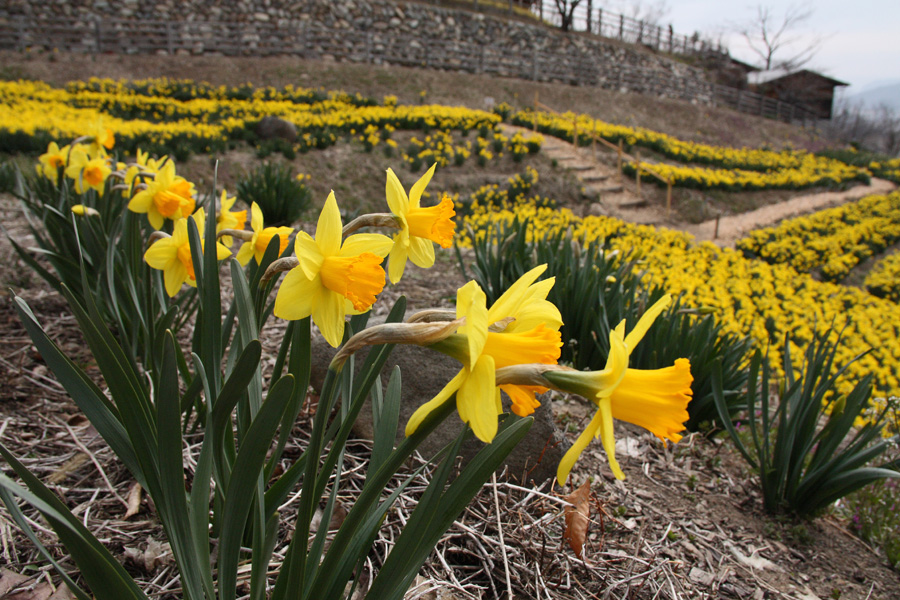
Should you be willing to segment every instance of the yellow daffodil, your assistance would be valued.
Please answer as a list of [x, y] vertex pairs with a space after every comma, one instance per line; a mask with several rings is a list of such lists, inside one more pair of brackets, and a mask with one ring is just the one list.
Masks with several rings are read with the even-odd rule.
[[101, 214], [97, 210], [91, 207], [86, 206], [82, 204], [76, 204], [71, 207], [71, 212], [78, 216], [98, 216]]
[[[456, 393], [456, 405], [461, 419], [470, 425], [478, 438], [487, 443], [492, 441], [498, 429], [497, 418], [501, 413], [500, 388], [496, 386], [495, 369], [521, 364], [555, 364], [559, 357], [562, 344], [558, 330], [562, 323], [559, 311], [546, 297], [554, 282], [553, 278], [534, 284], [535, 279], [547, 268], [544, 264], [525, 274], [488, 309], [484, 292], [474, 280], [458, 290], [456, 317], [466, 319], [456, 334], [431, 346], [454, 357], [463, 362], [463, 369], [430, 401], [418, 408], [411, 417], [406, 427], [406, 435], [413, 434], [428, 414]], [[534, 399], [535, 392], [544, 392], [546, 388], [512, 385], [503, 385], [513, 402], [513, 411], [522, 416], [530, 414], [538, 404]]]
[[392, 239], [380, 234], [355, 234], [342, 241], [342, 224], [339, 209], [332, 191], [328, 197], [318, 220], [315, 238], [302, 231], [295, 237], [295, 252], [300, 265], [287, 272], [275, 299], [274, 314], [282, 319], [295, 320], [311, 316], [328, 343], [335, 347], [339, 345], [343, 336], [345, 315], [368, 312], [385, 283], [385, 273], [380, 264], [391, 249]]
[[67, 161], [70, 149], [68, 145], [61, 148], [55, 142], [51, 142], [48, 146], [47, 152], [39, 156], [39, 163], [36, 167], [36, 172], [57, 184], [58, 179], [59, 169], [65, 166]]
[[[171, 237], [165, 237], [154, 242], [145, 253], [144, 260], [152, 268], [164, 271], [164, 279], [166, 291], [170, 297], [174, 297], [184, 283], [196, 288], [196, 279], [189, 240], [187, 218], [176, 220]], [[205, 214], [202, 208], [189, 217], [194, 219], [198, 229], [202, 244], [205, 226]], [[216, 244], [217, 259], [222, 260], [230, 255], [230, 251], [221, 244]]]
[[177, 220], [188, 216], [193, 213], [195, 207], [194, 192], [194, 185], [183, 178], [175, 174], [175, 166], [173, 162], [167, 161], [156, 174], [153, 180], [148, 182], [147, 187], [135, 194], [128, 204], [129, 209], [137, 213], [146, 213], [151, 224], [157, 230], [162, 228], [165, 219]]
[[688, 359], [678, 359], [672, 367], [653, 370], [628, 369], [629, 355], [655, 320], [672, 302], [668, 294], [647, 310], [630, 333], [626, 337], [624, 319], [610, 334], [610, 351], [606, 366], [602, 371], [557, 371], [544, 373], [546, 378], [562, 389], [578, 394], [594, 402], [598, 409], [588, 426], [564, 456], [558, 468], [557, 481], [563, 485], [576, 461], [591, 439], [599, 436], [608, 457], [611, 469], [618, 479], [624, 479], [624, 475], [615, 458], [615, 441], [613, 431], [613, 418], [638, 425], [652, 432], [661, 439], [676, 442], [681, 439], [679, 433], [688, 417], [687, 406], [692, 396], [690, 365]]
[[[220, 206], [216, 229], [217, 233], [225, 229], [244, 229], [246, 223], [247, 211], [230, 211], [236, 200], [235, 196], [228, 197], [226, 190], [223, 190], [220, 200]], [[227, 247], [231, 247], [234, 239], [230, 236], [222, 236], [219, 241]]]
[[74, 180], [76, 191], [80, 194], [85, 193], [87, 189], [94, 189], [102, 197], [106, 180], [112, 171], [108, 161], [105, 157], [91, 158], [86, 151], [79, 147], [74, 147], [70, 153], [68, 165], [65, 172], [68, 177]]
[[[289, 239], [294, 230], [289, 227], [264, 227], [263, 214], [256, 201], [251, 206], [251, 221], [252, 237], [249, 241], [245, 241], [238, 252], [236, 257], [241, 266], [246, 266], [251, 258], [255, 258], [258, 264], [262, 259], [265, 251], [272, 238], [277, 235], [280, 241], [279, 256], [283, 253], [289, 243]], [[246, 211], [243, 211], [243, 219], [246, 220]], [[240, 215], [240, 213], [229, 213], [233, 215]], [[238, 217], [233, 217], [236, 223]], [[224, 205], [224, 191], [223, 193], [223, 207]], [[230, 203], [233, 204], [234, 198]]]
[[113, 148], [115, 141], [115, 137], [113, 131], [103, 125], [102, 118], [95, 121], [87, 135], [91, 138], [91, 142], [90, 151], [92, 156], [101, 156], [105, 155], [106, 151]]
[[389, 275], [391, 283], [397, 283], [403, 275], [407, 258], [419, 267], [428, 268], [434, 265], [435, 257], [432, 242], [437, 243], [443, 248], [449, 248], [452, 244], [455, 225], [453, 218], [455, 214], [452, 200], [446, 195], [437, 206], [429, 207], [420, 207], [421, 196], [433, 175], [436, 164], [432, 166], [412, 187], [408, 197], [400, 181], [391, 169], [387, 170], [386, 196], [389, 207], [402, 228], [394, 236], [394, 245], [389, 256]]

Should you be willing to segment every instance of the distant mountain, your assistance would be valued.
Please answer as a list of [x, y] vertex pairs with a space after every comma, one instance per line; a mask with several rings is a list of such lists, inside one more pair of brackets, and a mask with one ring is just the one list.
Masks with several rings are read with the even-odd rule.
[[900, 113], [900, 81], [895, 80], [890, 82], [881, 82], [881, 84], [873, 87], [867, 87], [855, 94], [848, 94], [846, 98], [848, 102], [862, 104], [869, 109], [873, 109], [883, 105], [893, 108], [895, 112]]

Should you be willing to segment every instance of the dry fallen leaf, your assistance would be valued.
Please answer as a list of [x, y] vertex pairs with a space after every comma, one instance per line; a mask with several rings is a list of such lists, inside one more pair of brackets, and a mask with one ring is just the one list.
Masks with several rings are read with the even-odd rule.
[[[4, 600], [72, 600], [74, 597], [68, 587], [62, 584], [55, 588], [47, 581], [35, 582], [34, 578], [19, 574], [4, 568], [0, 570], [0, 597]], [[18, 589], [22, 591], [14, 591]]]
[[142, 487], [139, 483], [135, 482], [131, 487], [128, 493], [127, 500], [127, 509], [123, 518], [126, 520], [135, 515], [140, 511], [142, 491]]
[[580, 487], [570, 494], [563, 498], [574, 506], [566, 506], [564, 510], [565, 520], [565, 538], [578, 558], [582, 558], [584, 545], [587, 535], [590, 518], [590, 481], [588, 478]]
[[31, 578], [14, 572], [4, 568], [0, 568], [0, 596], [4, 596], [22, 584], [29, 581]]

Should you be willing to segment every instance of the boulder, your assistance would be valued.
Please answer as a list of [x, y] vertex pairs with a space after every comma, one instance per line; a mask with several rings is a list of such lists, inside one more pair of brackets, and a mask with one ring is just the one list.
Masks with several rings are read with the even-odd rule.
[[256, 134], [260, 139], [265, 140], [280, 138], [292, 143], [297, 139], [297, 130], [294, 124], [286, 120], [273, 116], [265, 116], [256, 126]]
[[[394, 367], [399, 365], [401, 376], [401, 401], [399, 426], [396, 434], [398, 442], [403, 439], [405, 426], [409, 418], [418, 407], [434, 397], [461, 368], [460, 363], [444, 354], [416, 346], [396, 345], [381, 372], [382, 385], [386, 387]], [[566, 447], [564, 437], [555, 424], [549, 393], [539, 398], [541, 405], [534, 414], [534, 422], [527, 435], [507, 458], [504, 464], [513, 478], [524, 484], [541, 483], [555, 476], [557, 467]], [[457, 414], [453, 414], [419, 446], [419, 452], [426, 457], [430, 457], [457, 437], [464, 426]], [[317, 392], [321, 391], [328, 366], [336, 351], [317, 335], [312, 342], [312, 359], [310, 384]], [[354, 434], [363, 439], [373, 440], [374, 429], [370, 404], [367, 400], [354, 425]], [[470, 458], [485, 445], [479, 440], [473, 437], [464, 442], [461, 452], [463, 458]], [[355, 363], [358, 370], [367, 355], [365, 350], [356, 355]], [[503, 394], [504, 410], [509, 411], [509, 399]]]

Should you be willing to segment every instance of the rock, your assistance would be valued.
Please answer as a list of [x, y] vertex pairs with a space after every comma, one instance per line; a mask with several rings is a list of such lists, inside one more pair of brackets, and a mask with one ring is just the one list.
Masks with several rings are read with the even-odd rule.
[[[381, 372], [382, 384], [386, 387], [394, 366], [399, 366], [401, 373], [401, 405], [397, 441], [403, 440], [405, 426], [409, 418], [418, 407], [435, 396], [460, 369], [460, 363], [445, 355], [425, 348], [406, 345], [396, 345]], [[526, 436], [504, 462], [511, 476], [523, 483], [540, 483], [555, 476], [557, 467], [566, 447], [565, 440], [555, 423], [549, 393], [540, 399], [541, 405], [534, 414], [534, 423]], [[424, 457], [430, 457], [456, 438], [464, 425], [454, 413], [418, 447]], [[310, 385], [320, 392], [328, 366], [335, 352], [319, 335], [312, 340], [312, 359]], [[354, 432], [359, 438], [372, 440], [374, 432], [370, 404], [367, 400], [354, 426]], [[464, 442], [461, 453], [464, 458], [470, 458], [485, 445], [474, 437]], [[365, 359], [366, 352], [362, 351], [356, 355], [357, 369]], [[503, 393], [504, 409], [509, 410], [509, 401]]]
[[278, 117], [272, 116], [266, 116], [256, 125], [256, 133], [258, 137], [264, 140], [279, 138], [284, 139], [290, 142], [294, 142], [297, 137], [297, 130], [294, 124]]

